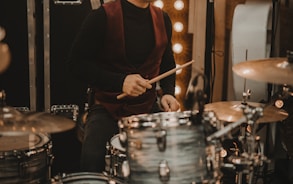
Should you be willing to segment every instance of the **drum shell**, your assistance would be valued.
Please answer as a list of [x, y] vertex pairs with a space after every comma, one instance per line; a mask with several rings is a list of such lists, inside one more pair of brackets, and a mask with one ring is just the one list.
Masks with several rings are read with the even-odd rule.
[[[128, 179], [130, 183], [164, 183], [165, 181], [159, 175], [160, 163], [167, 163], [170, 173], [170, 177], [168, 178], [166, 183], [171, 184], [199, 182], [203, 181], [207, 177], [206, 158], [206, 144], [203, 126], [199, 123], [191, 122], [191, 114], [188, 112], [169, 112], [167, 113], [158, 113], [150, 115], [141, 115], [125, 118], [119, 121], [122, 135], [126, 135], [126, 153], [130, 168], [130, 175]], [[157, 134], [163, 131], [166, 132], [165, 141], [165, 147], [162, 151], [161, 145], [158, 145], [158, 139]]]
[[[0, 153], [0, 184], [17, 183], [47, 183], [50, 177], [49, 172], [50, 167], [53, 158], [51, 154], [52, 145], [51, 140], [49, 136], [45, 134], [20, 133], [12, 132], [14, 133], [7, 132], [1, 133], [0, 144], [1, 144]], [[9, 142], [8, 144], [4, 142]]]

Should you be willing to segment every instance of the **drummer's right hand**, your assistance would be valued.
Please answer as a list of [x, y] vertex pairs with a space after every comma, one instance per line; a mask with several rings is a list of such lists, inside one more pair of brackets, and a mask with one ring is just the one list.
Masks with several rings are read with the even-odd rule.
[[151, 89], [152, 87], [152, 85], [148, 83], [149, 80], [143, 78], [141, 75], [137, 74], [130, 74], [129, 76], [128, 74], [124, 80], [124, 81], [122, 89], [124, 93], [125, 93], [129, 96], [138, 96], [146, 92], [146, 89]]

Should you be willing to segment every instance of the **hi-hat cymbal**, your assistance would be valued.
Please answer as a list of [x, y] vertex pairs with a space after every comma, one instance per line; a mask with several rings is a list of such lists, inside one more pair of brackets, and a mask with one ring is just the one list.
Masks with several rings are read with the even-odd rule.
[[258, 81], [271, 83], [276, 84], [284, 84], [293, 85], [293, 64], [289, 62], [288, 63], [288, 59], [284, 57], [285, 58], [272, 58], [257, 60], [246, 61], [236, 64], [232, 67], [233, 71], [234, 72], [238, 75], [244, 78], [245, 78]]
[[55, 133], [62, 132], [68, 130], [69, 130], [75, 127], [75, 122], [72, 120], [68, 118], [61, 116], [43, 112], [33, 112], [21, 113], [16, 110], [13, 110], [13, 108], [5, 107], [1, 109], [0, 110], [0, 132], [14, 131], [19, 132], [23, 132], [46, 133]]
[[[220, 120], [227, 122], [235, 122], [244, 116], [242, 107], [244, 106], [241, 101], [226, 101], [224, 102], [218, 102], [207, 104], [205, 106], [205, 111], [214, 111]], [[263, 107], [263, 116], [258, 119], [257, 122], [260, 123], [268, 123], [281, 121], [287, 118], [288, 117], [288, 113], [282, 109], [279, 109], [272, 105], [268, 106], [264, 105], [266, 104], [251, 102], [247, 102], [247, 105], [254, 107]]]

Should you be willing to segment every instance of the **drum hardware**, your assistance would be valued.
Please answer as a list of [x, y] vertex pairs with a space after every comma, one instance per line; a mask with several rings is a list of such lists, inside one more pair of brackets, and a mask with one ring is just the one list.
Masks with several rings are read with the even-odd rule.
[[110, 173], [112, 173], [111, 160], [111, 148], [109, 142], [107, 142], [106, 147], [106, 151], [107, 151], [105, 155], [105, 172]]
[[54, 0], [54, 4], [59, 5], [81, 5], [83, 1], [84, 0]]
[[208, 175], [210, 179], [209, 179], [211, 183], [217, 183], [221, 179], [223, 175], [221, 171], [221, 163], [223, 163], [222, 159], [221, 154], [224, 149], [222, 147], [220, 140], [214, 140], [211, 142], [207, 143], [206, 151], [207, 171], [208, 172], [207, 175]]
[[277, 93], [277, 97], [274, 103], [275, 106], [280, 109], [284, 107], [285, 103], [286, 100], [292, 97], [293, 97], [292, 87], [287, 85], [283, 85], [282, 88], [281, 92], [279, 92]]
[[66, 117], [70, 119], [71, 119], [76, 122], [79, 114], [79, 106], [74, 104], [64, 104], [60, 105], [52, 105], [51, 108], [51, 113], [55, 114], [53, 115], [58, 115]]
[[27, 107], [15, 107], [13, 108], [21, 112], [28, 112], [31, 110]]
[[158, 170], [160, 181], [164, 183], [164, 182], [168, 182], [170, 179], [170, 169], [168, 163], [169, 162], [165, 160], [161, 160], [163, 161], [160, 161], [159, 166], [159, 172]]
[[[228, 125], [207, 137], [208, 144], [214, 145], [214, 156], [214, 160], [218, 160], [220, 161], [215, 163], [216, 166], [218, 162], [221, 168], [230, 169], [237, 172], [237, 183], [242, 184], [243, 180], [246, 179], [251, 183], [254, 175], [254, 169], [263, 165], [264, 162], [269, 162], [269, 160], [257, 150], [257, 145], [259, 145], [260, 136], [255, 136], [258, 124], [256, 123], [261, 116], [263, 116], [263, 107], [255, 107], [248, 105], [243, 105], [242, 108], [243, 116], [237, 121]], [[235, 128], [240, 127], [241, 125], [243, 130], [238, 138], [243, 148], [244, 149], [240, 152], [236, 144], [233, 155], [227, 155], [227, 153], [221, 149], [221, 145], [223, 145], [220, 140], [231, 131]], [[220, 180], [223, 175], [221, 172], [221, 170], [217, 169], [217, 175]], [[248, 126], [250, 126], [250, 131], [246, 131]], [[226, 161], [222, 160], [226, 157]], [[207, 160], [213, 160], [212, 158]]]
[[[251, 90], [249, 89], [247, 89], [247, 90], [243, 92], [242, 99], [242, 103], [244, 104], [248, 103], [247, 102], [250, 98], [251, 94]], [[246, 84], [245, 85], [246, 87]], [[244, 88], [245, 90], [245, 87]]]
[[[167, 134], [166, 130], [158, 130], [156, 134], [157, 143], [158, 149], [159, 151], [164, 152], [166, 149], [166, 145], [167, 139], [166, 141]], [[168, 161], [164, 162], [165, 163]], [[166, 163], [165, 165], [167, 165]], [[160, 167], [161, 169], [161, 166]]]
[[223, 124], [219, 119], [214, 111], [204, 111], [202, 117], [202, 122], [205, 128], [205, 131], [207, 135], [209, 135], [223, 128], [224, 128], [224, 126]]

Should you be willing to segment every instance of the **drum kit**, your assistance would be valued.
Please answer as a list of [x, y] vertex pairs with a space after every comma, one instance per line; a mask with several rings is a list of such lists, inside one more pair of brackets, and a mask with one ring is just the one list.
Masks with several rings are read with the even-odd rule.
[[[107, 146], [106, 165], [105, 171], [109, 176], [121, 179], [127, 183], [166, 183], [170, 184], [174, 183], [216, 183], [251, 184], [256, 183], [259, 176], [259, 172], [266, 164], [270, 163], [270, 159], [267, 158], [260, 144], [261, 137], [257, 135], [260, 125], [268, 124], [283, 121], [290, 115], [275, 101], [267, 104], [254, 102], [248, 102], [250, 92], [243, 94], [243, 101], [237, 101], [219, 102], [204, 104], [204, 111], [202, 112], [195, 110], [180, 112], [165, 112], [150, 114], [142, 114], [123, 118], [119, 120], [120, 133], [112, 138], [110, 142]], [[233, 66], [233, 71], [242, 77], [248, 79], [257, 80], [283, 86], [282, 96], [287, 98], [293, 96], [288, 87], [293, 84], [293, 52], [288, 52], [288, 58], [274, 58], [242, 62]]]
[[[43, 112], [21, 112], [12, 107], [6, 106], [5, 99], [5, 91], [0, 91], [0, 183], [50, 183], [54, 184], [65, 183], [104, 183], [117, 184], [132, 183], [139, 184], [157, 183], [167, 184], [190, 183], [195, 184], [200, 183], [204, 184], [221, 183], [227, 178], [226, 169], [236, 172], [232, 177], [233, 182], [239, 184], [246, 183], [253, 184], [254, 171], [270, 160], [260, 151], [259, 144], [260, 139], [257, 135], [257, 126], [261, 124], [282, 121], [288, 117], [288, 113], [274, 104], [267, 104], [252, 102], [248, 102], [246, 97], [243, 101], [217, 102], [204, 105], [204, 111], [191, 110], [180, 112], [162, 112], [150, 114], [141, 114], [122, 118], [117, 122], [121, 132], [112, 138], [106, 147], [107, 153], [105, 157], [106, 166], [104, 173], [89, 173], [85, 172], [64, 174], [51, 178], [50, 167], [53, 160], [52, 150], [52, 143], [50, 139], [50, 134], [69, 130], [75, 127], [76, 123], [68, 118]], [[242, 62], [233, 66], [233, 71], [243, 78], [281, 85], [288, 90], [287, 86], [293, 85], [293, 53], [289, 52], [287, 58], [274, 58]], [[231, 142], [233, 146], [224, 147], [225, 143], [234, 131], [234, 138]], [[292, 97], [292, 92], [283, 90], [282, 94]], [[7, 61], [7, 58], [0, 58], [0, 62]], [[4, 51], [1, 45], [0, 52]], [[5, 69], [6, 63], [1, 69]]]

